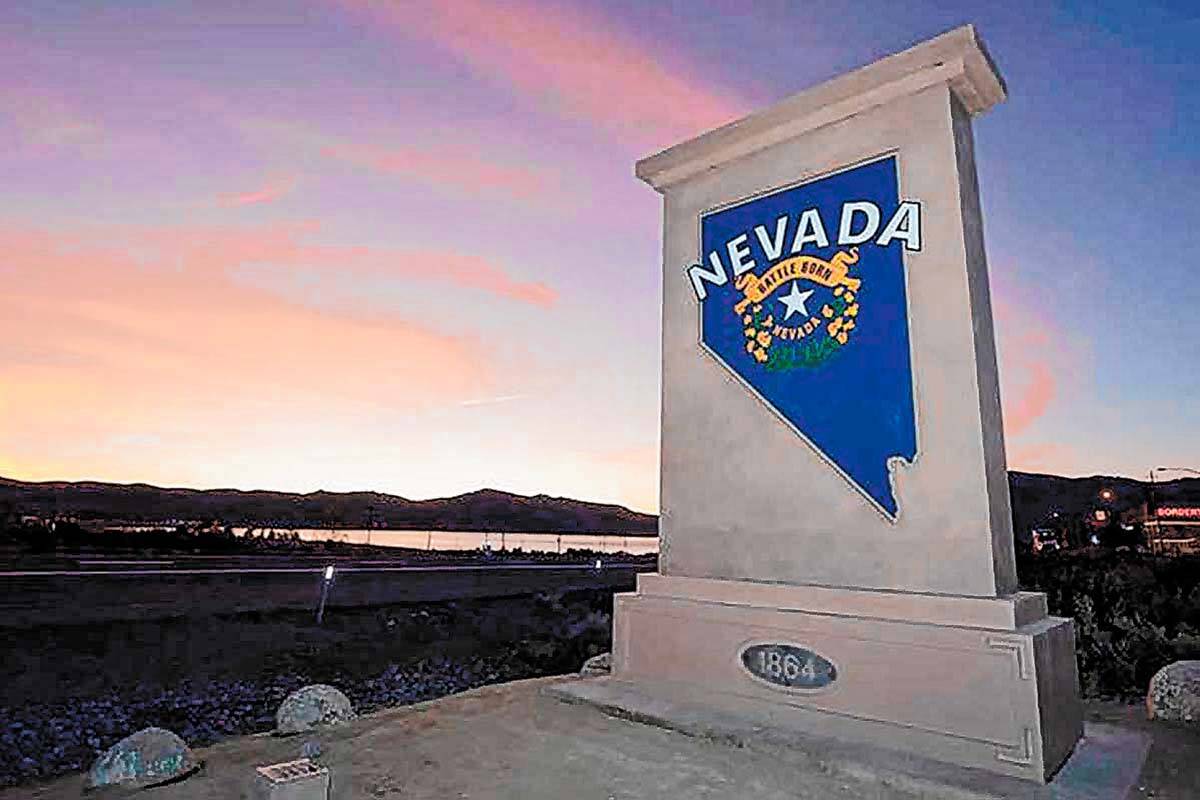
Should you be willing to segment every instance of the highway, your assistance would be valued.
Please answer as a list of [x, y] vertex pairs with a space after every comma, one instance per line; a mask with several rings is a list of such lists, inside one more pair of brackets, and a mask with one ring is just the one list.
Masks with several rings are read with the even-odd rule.
[[637, 572], [652, 570], [653, 565], [604, 560], [599, 570], [593, 562], [568, 564], [499, 561], [486, 564], [408, 564], [390, 559], [349, 559], [277, 557], [201, 558], [184, 556], [165, 559], [78, 559], [74, 568], [20, 569], [0, 572], [0, 628], [18, 628], [45, 625], [90, 625], [119, 620], [316, 609], [327, 564], [335, 566], [327, 603], [328, 609], [475, 598], [512, 596], [574, 588], [599, 588], [630, 592], [634, 588]]
[[[125, 562], [140, 568], [118, 569], [36, 570], [0, 571], [0, 578], [49, 577], [141, 576], [216, 575], [234, 575], [296, 573], [323, 573], [326, 565], [285, 567], [244, 567], [234, 566], [201, 568], [191, 567], [167, 568], [147, 568], [142, 565], [146, 562]], [[473, 571], [490, 572], [507, 570], [524, 571], [598, 571], [594, 564], [543, 564], [506, 562], [494, 564], [368, 566], [359, 564], [346, 566], [334, 564], [336, 575], [369, 572], [412, 573], [452, 573]], [[638, 568], [635, 564], [607, 563], [598, 570], [629, 570]]]

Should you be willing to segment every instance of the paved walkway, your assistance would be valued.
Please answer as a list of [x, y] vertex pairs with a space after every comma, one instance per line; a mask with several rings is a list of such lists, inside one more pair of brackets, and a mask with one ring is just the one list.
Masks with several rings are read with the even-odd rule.
[[[565, 679], [553, 678], [499, 685], [424, 704], [377, 713], [318, 736], [324, 751], [321, 760], [333, 773], [332, 800], [496, 798], [504, 800], [694, 800], [701, 798], [824, 800], [903, 800], [960, 795], [889, 785], [867, 770], [851, 771], [811, 762], [801, 767], [758, 752], [608, 716], [589, 706], [566, 704], [541, 692], [542, 687]], [[298, 758], [304, 737], [280, 738], [256, 736], [230, 740], [197, 753], [207, 762], [203, 771], [180, 783], [161, 787], [139, 795], [147, 800], [230, 800], [250, 797], [254, 767]], [[1153, 797], [1170, 800], [1200, 797], [1200, 733], [1155, 726], [1150, 758], [1129, 798]], [[0, 792], [0, 800], [81, 797], [82, 775], [49, 784]], [[1135, 728], [1142, 724], [1127, 707], [1112, 706], [1089, 711], [1106, 723]]]

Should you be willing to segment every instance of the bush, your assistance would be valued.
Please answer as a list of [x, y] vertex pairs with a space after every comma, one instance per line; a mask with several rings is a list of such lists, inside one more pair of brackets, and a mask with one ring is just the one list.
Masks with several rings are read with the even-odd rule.
[[1018, 571], [1022, 590], [1046, 592], [1051, 614], [1074, 618], [1081, 692], [1087, 697], [1131, 700], [1145, 696], [1150, 678], [1159, 669], [1177, 659], [1200, 657], [1200, 556], [1161, 557], [1133, 551], [1086, 550], [1018, 558]]

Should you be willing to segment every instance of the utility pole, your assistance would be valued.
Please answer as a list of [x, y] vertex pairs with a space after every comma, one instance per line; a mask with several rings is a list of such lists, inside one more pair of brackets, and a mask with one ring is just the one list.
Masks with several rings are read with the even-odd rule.
[[1153, 538], [1150, 539], [1150, 548], [1152, 556], [1156, 554], [1155, 541], [1160, 537], [1160, 533], [1157, 522], [1157, 507], [1154, 492], [1154, 475], [1155, 471], [1152, 467], [1149, 472], [1149, 478], [1150, 482], [1149, 489], [1149, 502], [1147, 512], [1147, 522], [1153, 513], [1154, 526], [1153, 524]]

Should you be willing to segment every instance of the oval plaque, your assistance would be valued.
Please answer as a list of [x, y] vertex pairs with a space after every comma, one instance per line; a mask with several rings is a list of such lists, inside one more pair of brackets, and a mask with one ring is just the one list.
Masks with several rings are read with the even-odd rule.
[[816, 653], [795, 645], [776, 643], [764, 643], [745, 647], [741, 653], [741, 662], [745, 669], [758, 679], [780, 687], [799, 689], [815, 689], [824, 687], [836, 681], [837, 673], [835, 665]]

